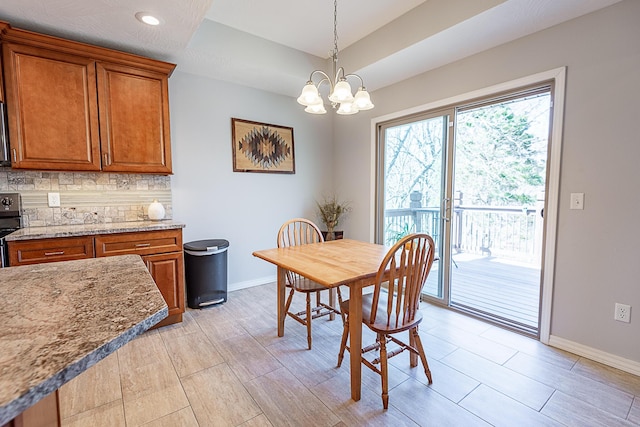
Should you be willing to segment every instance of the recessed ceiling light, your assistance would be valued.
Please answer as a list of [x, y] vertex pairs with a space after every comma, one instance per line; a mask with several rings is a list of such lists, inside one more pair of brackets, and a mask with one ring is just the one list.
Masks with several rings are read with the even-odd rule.
[[162, 22], [158, 18], [154, 16], [147, 12], [139, 12], [135, 14], [135, 16], [139, 21], [149, 25], [156, 26], [160, 24]]

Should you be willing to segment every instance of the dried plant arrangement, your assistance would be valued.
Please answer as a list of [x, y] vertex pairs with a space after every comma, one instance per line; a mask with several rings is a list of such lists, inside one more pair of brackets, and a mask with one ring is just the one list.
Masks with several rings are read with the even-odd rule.
[[327, 236], [326, 240], [333, 240], [335, 237], [335, 230], [339, 223], [339, 222], [351, 209], [348, 202], [341, 202], [335, 195], [329, 198], [325, 198], [321, 203], [317, 201], [318, 215], [327, 230]]

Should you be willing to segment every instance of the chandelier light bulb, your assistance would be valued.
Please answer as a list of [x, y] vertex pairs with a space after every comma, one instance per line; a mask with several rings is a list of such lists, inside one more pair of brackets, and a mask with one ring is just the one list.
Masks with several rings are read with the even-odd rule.
[[331, 95], [329, 96], [329, 100], [336, 103], [352, 102], [354, 98], [351, 92], [351, 88], [349, 84], [345, 79], [341, 79], [335, 86], [333, 91]]
[[368, 110], [374, 108], [374, 104], [371, 102], [369, 94], [364, 87], [360, 87], [356, 93], [354, 100], [355, 105], [360, 111], [364, 110]]
[[308, 81], [306, 85], [303, 88], [300, 96], [298, 97], [297, 102], [305, 106], [309, 106], [315, 103], [317, 103], [319, 99], [321, 103], [321, 100], [317, 87], [313, 83], [312, 81]]
[[342, 115], [350, 115], [355, 114], [359, 112], [359, 109], [351, 102], [344, 102], [342, 103], [341, 103], [339, 108], [337, 112], [337, 114]]
[[323, 103], [321, 98], [319, 98], [319, 102], [311, 105], [307, 106], [304, 111], [308, 113], [315, 114], [326, 114], [326, 110]]

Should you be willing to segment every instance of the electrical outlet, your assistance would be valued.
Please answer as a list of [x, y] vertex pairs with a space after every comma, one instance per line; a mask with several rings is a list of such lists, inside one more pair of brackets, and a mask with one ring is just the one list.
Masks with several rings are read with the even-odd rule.
[[617, 321], [625, 322], [630, 324], [631, 306], [629, 305], [617, 303], [615, 305], [615, 310], [614, 319]]
[[60, 207], [60, 194], [58, 193], [48, 193], [48, 206], [51, 207]]

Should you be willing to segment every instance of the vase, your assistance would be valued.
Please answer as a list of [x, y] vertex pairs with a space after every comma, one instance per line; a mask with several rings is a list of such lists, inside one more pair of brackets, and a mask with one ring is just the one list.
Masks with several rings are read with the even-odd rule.
[[148, 216], [150, 220], [157, 221], [164, 219], [165, 215], [165, 210], [163, 205], [156, 199], [154, 199], [154, 201], [149, 205], [148, 210]]
[[325, 241], [327, 241], [343, 239], [344, 231], [323, 231], [321, 232]]

